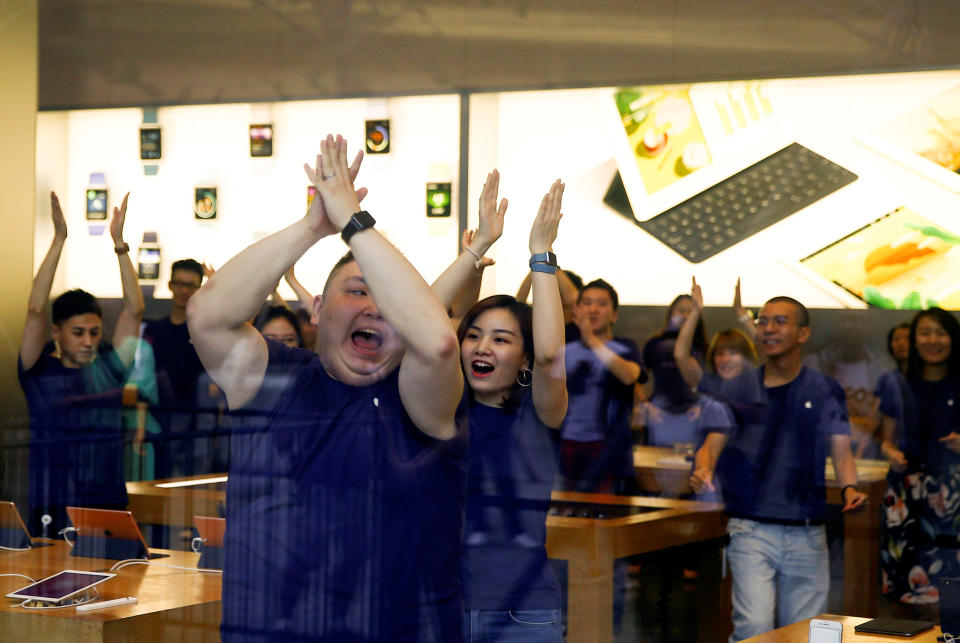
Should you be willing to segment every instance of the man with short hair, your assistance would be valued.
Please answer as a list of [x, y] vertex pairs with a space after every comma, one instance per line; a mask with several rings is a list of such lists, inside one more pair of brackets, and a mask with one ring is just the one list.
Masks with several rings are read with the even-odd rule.
[[186, 319], [186, 310], [188, 302], [201, 286], [205, 273], [203, 265], [193, 259], [181, 259], [172, 264], [169, 285], [172, 295], [170, 315], [161, 319], [145, 322], [144, 338], [153, 348], [158, 391], [158, 404], [153, 410], [161, 429], [161, 435], [155, 443], [157, 478], [177, 477], [211, 473], [215, 469], [223, 470], [226, 465], [226, 457], [218, 458], [212, 433], [216, 426], [219, 397], [210, 393], [210, 381], [191, 341]]
[[[825, 612], [829, 585], [829, 562], [825, 530], [825, 460], [831, 455], [844, 501], [844, 513], [862, 508], [867, 496], [858, 491], [844, 392], [834, 380], [803, 365], [803, 349], [811, 334], [808, 310], [797, 300], [784, 296], [772, 298], [763, 306], [756, 320], [758, 348], [767, 363], [755, 372], [764, 393], [764, 400], [742, 415], [743, 423], [732, 432], [716, 468], [723, 485], [730, 538], [727, 555], [733, 577], [733, 631], [731, 643]], [[691, 477], [691, 486], [697, 491], [712, 485], [712, 472], [699, 469]]]
[[[348, 169], [345, 139], [326, 137], [316, 168], [305, 168], [319, 193], [303, 219], [244, 250], [215, 273], [188, 304], [188, 324], [201, 361], [227, 396], [231, 410], [246, 417], [233, 428], [227, 506], [221, 632], [225, 641], [304, 640], [355, 641], [456, 641], [461, 639], [463, 606], [460, 591], [460, 545], [466, 485], [466, 434], [453, 422], [463, 384], [456, 339], [443, 306], [413, 267], [374, 227], [373, 217], [358, 208], [365, 191], [353, 189], [362, 154]], [[248, 322], [285, 272], [318, 240], [339, 233], [352, 252], [335, 266], [312, 310], [319, 323], [316, 351], [288, 347], [260, 335]]]
[[[127, 245], [122, 237], [128, 194], [119, 209], [115, 207], [109, 229], [119, 264], [123, 293], [123, 307], [115, 325], [113, 347], [101, 343], [102, 313], [95, 296], [78, 289], [65, 292], [52, 303], [52, 326], [47, 323], [47, 306], [53, 279], [67, 235], [67, 227], [57, 196], [51, 191], [51, 209], [54, 228], [54, 239], [33, 281], [18, 362], [18, 376], [27, 400], [31, 423], [29, 528], [32, 534], [52, 536], [67, 525], [66, 506], [126, 508], [127, 498], [123, 474], [123, 427], [121, 417], [121, 402], [124, 384], [135, 353], [143, 301]], [[47, 342], [48, 328], [54, 342]]]
[[596, 492], [621, 492], [627, 481], [633, 479], [632, 440], [629, 421], [633, 403], [633, 388], [641, 373], [639, 349], [631, 339], [614, 337], [612, 329], [618, 314], [619, 299], [615, 289], [603, 279], [597, 279], [585, 285], [579, 292], [573, 319], [579, 329], [579, 340], [566, 344], [565, 357], [569, 401], [567, 414], [562, 427], [560, 470], [568, 485], [579, 491]]

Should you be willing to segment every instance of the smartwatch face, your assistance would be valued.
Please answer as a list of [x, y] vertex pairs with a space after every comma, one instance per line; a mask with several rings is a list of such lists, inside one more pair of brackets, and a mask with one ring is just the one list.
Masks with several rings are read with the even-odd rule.
[[451, 183], [447, 182], [443, 183], [427, 183], [427, 207], [426, 212], [428, 217], [447, 217], [451, 216], [451, 195], [452, 197]]
[[367, 120], [365, 123], [366, 136], [365, 143], [366, 152], [370, 154], [385, 154], [390, 152], [390, 124], [389, 120]]
[[250, 146], [250, 153], [251, 157], [271, 157], [273, 152], [272, 148], [273, 140], [273, 124], [251, 124], [249, 128]]
[[105, 220], [107, 217], [107, 190], [104, 188], [88, 188], [86, 191], [86, 220]]
[[161, 128], [154, 126], [152, 127], [140, 127], [140, 156], [141, 160], [157, 160], [161, 159]]
[[217, 216], [217, 188], [213, 187], [197, 187], [195, 190], [195, 208], [194, 206], [195, 219], [200, 220], [214, 220]]
[[160, 248], [145, 248], [141, 247], [138, 251], [138, 278], [142, 280], [155, 280], [159, 278], [160, 266]]

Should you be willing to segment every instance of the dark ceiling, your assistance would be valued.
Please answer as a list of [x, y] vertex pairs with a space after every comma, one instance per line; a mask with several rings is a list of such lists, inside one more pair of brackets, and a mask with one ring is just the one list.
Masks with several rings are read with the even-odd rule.
[[460, 0], [111, 0], [40, 0], [39, 104], [41, 109], [258, 100], [630, 84], [634, 83], [810, 75], [960, 66], [960, 3], [955, 0]]

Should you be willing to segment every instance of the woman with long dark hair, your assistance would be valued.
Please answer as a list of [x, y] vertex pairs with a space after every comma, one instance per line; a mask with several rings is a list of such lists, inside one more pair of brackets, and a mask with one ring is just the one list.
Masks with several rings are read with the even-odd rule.
[[[558, 429], [566, 413], [567, 397], [563, 352], [564, 342], [563, 312], [551, 248], [557, 234], [563, 185], [557, 180], [544, 198], [530, 232], [533, 308], [505, 294], [483, 299], [465, 313], [458, 330], [467, 397], [459, 418], [469, 423], [470, 455], [466, 517], [461, 567], [464, 604], [463, 639], [468, 642], [521, 641], [560, 643], [561, 639], [561, 589], [546, 556], [546, 518], [557, 467]], [[481, 197], [480, 227], [470, 247], [432, 286], [446, 305], [466, 281], [458, 276], [480, 268], [482, 256], [500, 234], [505, 203], [496, 209], [497, 173], [491, 173]]]
[[938, 583], [941, 578], [960, 576], [956, 545], [960, 512], [960, 433], [960, 334], [960, 324], [952, 314], [940, 308], [931, 308], [916, 314], [910, 326], [910, 343], [902, 404], [897, 404], [888, 399], [882, 400], [883, 453], [891, 462], [881, 527], [882, 593], [901, 603], [924, 604], [938, 602]]

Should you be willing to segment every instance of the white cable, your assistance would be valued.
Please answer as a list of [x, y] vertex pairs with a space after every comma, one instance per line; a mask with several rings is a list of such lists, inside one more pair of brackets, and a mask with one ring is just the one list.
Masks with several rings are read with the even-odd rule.
[[33, 602], [40, 602], [34, 599], [28, 599], [14, 606], [30, 610], [41, 610], [60, 609], [82, 605], [96, 600], [100, 597], [99, 592], [95, 586], [92, 590], [94, 594], [76, 601], [69, 599], [71, 602], [61, 605], [36, 605], [32, 606], [27, 604]]
[[77, 528], [71, 527], [65, 527], [58, 532], [58, 535], [62, 535], [65, 541], [66, 541], [70, 548], [74, 548], [74, 542], [67, 538], [67, 532], [73, 532], [75, 533], [79, 531]]
[[17, 577], [24, 578], [28, 580], [33, 583], [37, 582], [28, 576], [20, 574], [12, 573], [4, 573], [0, 575], [0, 577]]
[[153, 565], [169, 568], [190, 571], [206, 573], [222, 573], [222, 570], [202, 568], [197, 568], [171, 565], [162, 563], [156, 563], [151, 561], [139, 559], [130, 559], [117, 562], [109, 571], [116, 571], [130, 565], [138, 564]]

